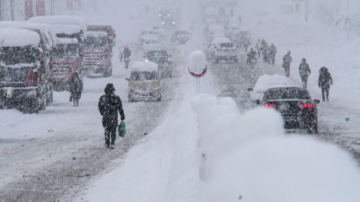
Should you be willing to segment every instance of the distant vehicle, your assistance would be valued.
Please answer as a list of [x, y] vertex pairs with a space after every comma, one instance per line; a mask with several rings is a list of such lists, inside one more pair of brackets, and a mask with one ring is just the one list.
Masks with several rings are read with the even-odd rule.
[[143, 29], [143, 30], [140, 35], [140, 43], [143, 43], [148, 37], [149, 36], [153, 35], [157, 36], [159, 35], [157, 30], [152, 30], [154, 29], [146, 28], [148, 29]]
[[[29, 18], [28, 22], [44, 23], [50, 25], [51, 25], [51, 30], [56, 33], [57, 38], [57, 44], [56, 49], [52, 52], [53, 74], [53, 80], [54, 90], [59, 91], [70, 90], [70, 82], [74, 80], [80, 81], [85, 74], [82, 64], [83, 60], [84, 43], [86, 38], [87, 26], [86, 20], [82, 18], [73, 16], [38, 16], [38, 17]], [[80, 78], [76, 80], [74, 77]]]
[[210, 36], [210, 40], [211, 42], [214, 38], [225, 37], [224, 31], [222, 30], [215, 30]]
[[112, 62], [111, 62], [113, 54], [112, 48], [115, 46], [116, 42], [115, 43], [116, 34], [114, 29], [109, 25], [92, 25], [87, 27], [87, 37], [84, 48], [84, 59], [82, 63], [83, 67], [89, 76], [96, 74], [101, 74], [105, 77], [112, 75]]
[[167, 28], [172, 29], [176, 27], [176, 23], [174, 19], [175, 18], [169, 17], [167, 17], [163, 19], [162, 22], [163, 26]]
[[153, 26], [153, 30], [155, 31], [160, 40], [162, 40], [166, 38], [166, 31], [167, 31], [163, 24], [159, 24], [161, 25], [157, 25]]
[[144, 53], [145, 53], [150, 50], [159, 50], [160, 48], [160, 41], [158, 36], [156, 35], [149, 35], [149, 37], [148, 35], [143, 43], [143, 49]]
[[190, 40], [192, 37], [191, 33], [185, 30], [176, 30], [171, 37], [171, 39], [170, 39], [172, 43], [178, 43], [183, 44]]
[[2, 40], [2, 46], [0, 49], [0, 58], [1, 62], [0, 73], [0, 81], [1, 85], [0, 102], [1, 108], [7, 107], [10, 108], [18, 108], [24, 112], [35, 113], [46, 109], [46, 105], [53, 101], [53, 96], [51, 80], [52, 78], [51, 60], [50, 55], [51, 49], [49, 49], [50, 45], [44, 39], [42, 35], [34, 31], [28, 29], [10, 28], [0, 28], [0, 38]]
[[236, 30], [232, 36], [230, 37], [231, 41], [233, 41], [236, 45], [237, 47], [241, 47], [243, 44], [244, 40], [246, 40], [250, 42], [251, 42], [251, 32], [246, 28], [243, 28]]
[[158, 16], [159, 19], [162, 20], [165, 18], [172, 16], [171, 15], [169, 11], [165, 9], [163, 9], [159, 11]]
[[299, 87], [280, 87], [278, 88], [271, 88], [266, 91], [262, 100], [254, 100], [255, 104], [258, 104], [266, 108], [273, 108], [278, 111], [282, 114], [285, 125], [284, 124], [285, 129], [306, 129], [308, 133], [318, 133], [317, 110], [317, 104], [321, 102], [318, 100], [312, 100], [310, 94], [306, 89]]
[[238, 62], [238, 54], [237, 49], [234, 44], [234, 43], [229, 40], [228, 38], [224, 37], [220, 37], [218, 38], [214, 38], [212, 45], [210, 54], [210, 58], [214, 58], [212, 59], [216, 61], [214, 62], [217, 63], [222, 60], [229, 61]]
[[211, 24], [213, 25], [209, 25], [208, 32], [209, 30], [209, 35], [210, 35], [216, 31], [214, 30], [219, 30], [224, 32], [225, 30], [223, 26], [221, 25], [215, 24]]
[[153, 62], [157, 64], [160, 72], [160, 75], [164, 78], [166, 77], [171, 78], [172, 76], [172, 72], [173, 64], [171, 60], [171, 55], [168, 54], [166, 50], [150, 50], [152, 51], [148, 51], [144, 56], [146, 61], [149, 62]]
[[132, 67], [131, 70], [130, 78], [126, 78], [127, 81], [129, 81], [128, 86], [128, 96], [129, 102], [140, 101], [161, 101], [161, 77], [158, 68], [158, 64], [151, 62], [135, 62]]

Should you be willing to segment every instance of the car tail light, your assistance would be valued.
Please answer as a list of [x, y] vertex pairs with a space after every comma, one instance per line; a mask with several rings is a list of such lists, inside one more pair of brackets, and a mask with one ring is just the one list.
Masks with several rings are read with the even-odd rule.
[[306, 108], [313, 108], [314, 107], [313, 104], [301, 104], [301, 107]]
[[263, 107], [268, 108], [274, 108], [277, 106], [274, 104], [264, 104]]

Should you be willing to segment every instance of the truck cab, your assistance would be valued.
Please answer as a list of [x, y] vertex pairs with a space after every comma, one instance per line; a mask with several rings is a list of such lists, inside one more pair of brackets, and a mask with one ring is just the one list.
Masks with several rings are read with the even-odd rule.
[[0, 28], [0, 37], [3, 43], [0, 52], [1, 67], [0, 68], [0, 79], [1, 85], [0, 104], [2, 107], [13, 108], [17, 108], [25, 112], [32, 113], [37, 112], [40, 110], [45, 110], [49, 98], [47, 96], [49, 79], [51, 76], [49, 49], [44, 51], [40, 35], [36, 32], [28, 29], [12, 28]]
[[84, 59], [82, 64], [88, 76], [96, 74], [100, 74], [106, 77], [112, 75], [112, 58], [113, 54], [112, 49], [115, 45], [115, 36], [116, 38], [115, 30], [110, 26], [92, 25], [87, 27], [87, 37], [86, 41], [84, 45]]

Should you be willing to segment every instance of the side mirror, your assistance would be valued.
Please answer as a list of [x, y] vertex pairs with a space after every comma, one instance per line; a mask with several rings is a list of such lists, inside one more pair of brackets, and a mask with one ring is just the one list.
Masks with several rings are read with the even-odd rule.
[[256, 105], [260, 105], [260, 100], [255, 100], [252, 102]]
[[125, 78], [125, 80], [130, 81], [130, 79], [129, 78]]
[[319, 104], [320, 102], [320, 100], [314, 99], [314, 103]]
[[253, 88], [248, 88], [247, 91], [251, 92], [252, 90], [253, 92]]

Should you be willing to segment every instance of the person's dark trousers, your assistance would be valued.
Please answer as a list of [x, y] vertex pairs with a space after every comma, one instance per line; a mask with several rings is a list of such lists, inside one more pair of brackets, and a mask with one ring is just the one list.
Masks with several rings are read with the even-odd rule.
[[[116, 140], [116, 126], [110, 126], [105, 127], [105, 142], [108, 147], [110, 144], [110, 140], [112, 145], [113, 144], [114, 144]], [[111, 141], [110, 139], [111, 137]]]
[[307, 82], [308, 76], [306, 75], [301, 77], [302, 81], [303, 88], [306, 88], [307, 86]]
[[275, 55], [271, 55], [271, 64], [274, 65], [275, 61]]
[[321, 88], [322, 90], [322, 96], [323, 102], [325, 102], [325, 98], [326, 96], [326, 101], [329, 101], [329, 97], [328, 99], [329, 95], [329, 88]]

